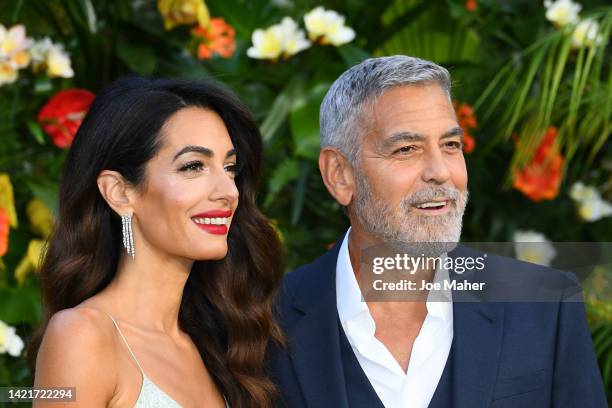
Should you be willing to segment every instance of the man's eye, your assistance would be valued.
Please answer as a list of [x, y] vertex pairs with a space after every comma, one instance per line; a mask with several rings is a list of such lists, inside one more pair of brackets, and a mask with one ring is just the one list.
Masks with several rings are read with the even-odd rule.
[[184, 172], [198, 172], [203, 170], [204, 166], [204, 164], [200, 161], [194, 161], [187, 163], [180, 168], [179, 171]]
[[456, 141], [452, 141], [445, 144], [446, 146], [451, 148], [454, 149], [461, 149], [463, 148], [463, 144], [460, 142]]
[[403, 154], [410, 153], [416, 149], [414, 145], [413, 147], [412, 145], [410, 146], [403, 146], [397, 149], [392, 153], [396, 154]]

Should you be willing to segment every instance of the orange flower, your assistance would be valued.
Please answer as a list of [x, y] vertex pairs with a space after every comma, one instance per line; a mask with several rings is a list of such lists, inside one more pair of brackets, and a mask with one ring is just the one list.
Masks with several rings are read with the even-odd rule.
[[465, 103], [458, 104], [460, 103], [453, 101], [453, 105], [456, 111], [457, 120], [459, 124], [463, 131], [463, 139], [464, 149], [463, 149], [465, 153], [470, 153], [474, 150], [476, 143], [475, 139], [470, 133], [470, 129], [478, 129], [477, 120], [472, 107]]
[[0, 208], [0, 257], [4, 256], [7, 252], [8, 248], [9, 236], [9, 218], [7, 213], [4, 209]]
[[197, 53], [198, 59], [211, 59], [215, 53], [223, 58], [230, 58], [233, 54], [235, 50], [235, 32], [234, 28], [225, 22], [223, 18], [213, 18], [208, 27], [198, 26], [191, 31], [198, 41]]
[[515, 173], [513, 183], [513, 187], [520, 191], [526, 196], [533, 201], [552, 200], [558, 195], [562, 174], [562, 169], [564, 161], [555, 144], [557, 133], [556, 126], [549, 127], [542, 140], [537, 148], [532, 161], [521, 170]]
[[478, 4], [477, 0], [466, 0], [465, 5], [466, 10], [472, 12], [476, 10], [478, 6]]

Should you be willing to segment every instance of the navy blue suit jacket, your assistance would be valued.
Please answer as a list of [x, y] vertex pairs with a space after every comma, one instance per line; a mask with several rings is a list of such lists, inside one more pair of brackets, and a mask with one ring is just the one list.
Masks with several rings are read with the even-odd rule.
[[[496, 302], [479, 299], [473, 302], [453, 301], [454, 335], [453, 341], [452, 390], [448, 399], [455, 408], [506, 407], [558, 407], [605, 408], [607, 404], [602, 382], [595, 357], [582, 302], [563, 302], [558, 299], [545, 302]], [[336, 264], [340, 243], [313, 262], [286, 275], [277, 300], [277, 317], [288, 341], [287, 348], [272, 346], [267, 355], [269, 374], [280, 390], [279, 406], [321, 408], [344, 408], [349, 406], [340, 349], [335, 283]], [[506, 271], [498, 276], [520, 276], [529, 272], [525, 279], [535, 270], [548, 276], [561, 276], [561, 272], [512, 259], [489, 255], [484, 273]], [[462, 294], [453, 292], [454, 301]], [[459, 247], [448, 256], [462, 250]]]

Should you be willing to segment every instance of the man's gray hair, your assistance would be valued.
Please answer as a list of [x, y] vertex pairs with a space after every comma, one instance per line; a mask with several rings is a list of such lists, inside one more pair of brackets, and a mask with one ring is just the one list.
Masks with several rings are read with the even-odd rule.
[[434, 83], [439, 84], [448, 95], [450, 101], [450, 75], [446, 69], [430, 61], [403, 55], [395, 55], [386, 57], [370, 58], [344, 72], [331, 86], [322, 103], [320, 111], [320, 127], [321, 147], [331, 146], [337, 148], [341, 152], [353, 163], [357, 161], [361, 144], [361, 137], [369, 130], [368, 115], [369, 107], [387, 90], [394, 87], [405, 85], [417, 85]]

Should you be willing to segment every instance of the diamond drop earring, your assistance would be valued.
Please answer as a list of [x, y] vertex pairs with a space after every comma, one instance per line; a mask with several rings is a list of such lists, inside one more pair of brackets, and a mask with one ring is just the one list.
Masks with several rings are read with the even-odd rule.
[[123, 246], [127, 249], [127, 253], [134, 259], [135, 255], [135, 251], [133, 238], [132, 227], [132, 216], [129, 214], [124, 214], [121, 216], [122, 222], [123, 242]]

